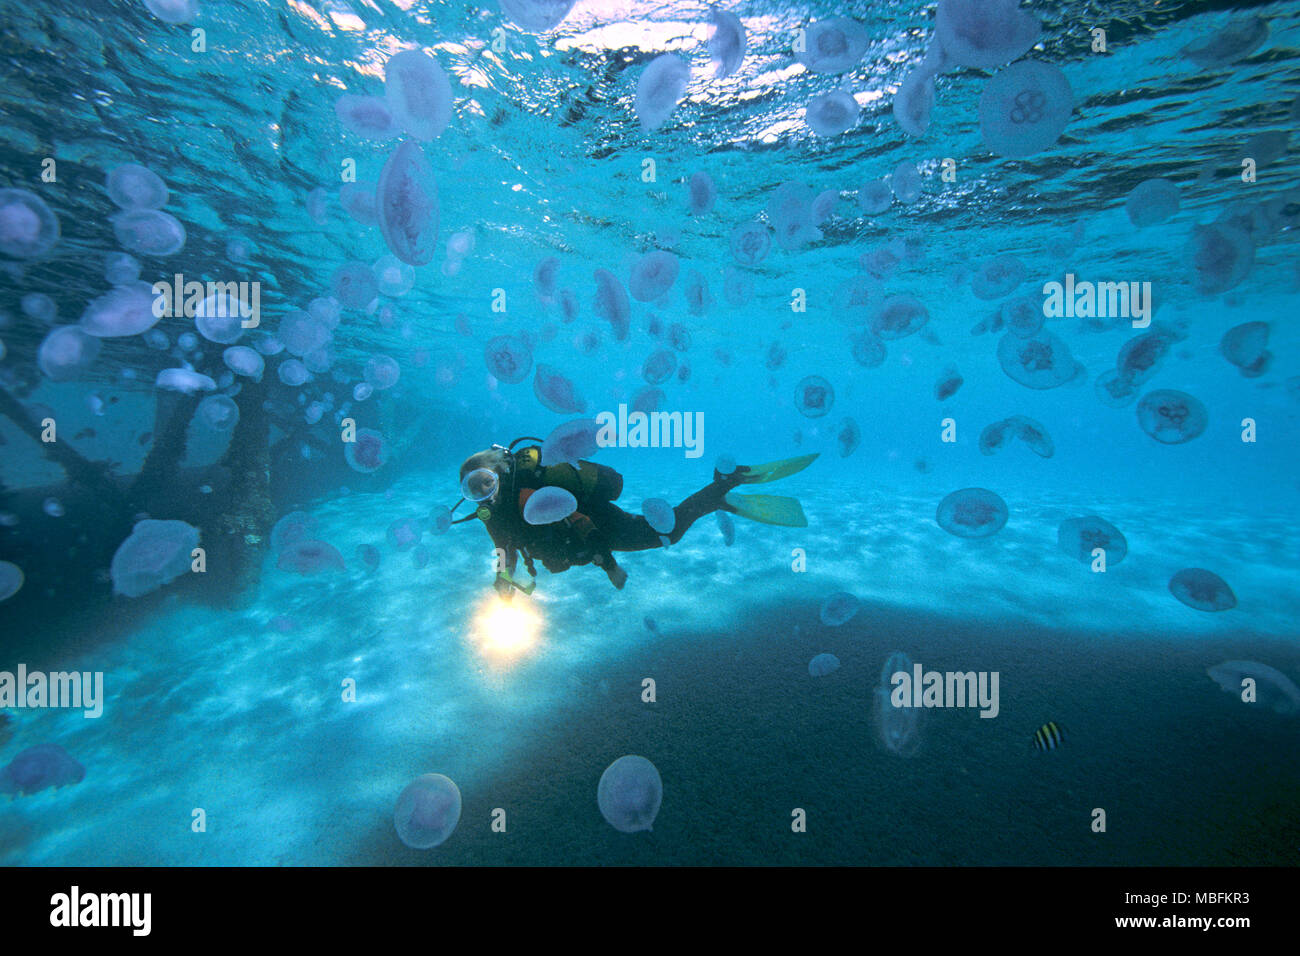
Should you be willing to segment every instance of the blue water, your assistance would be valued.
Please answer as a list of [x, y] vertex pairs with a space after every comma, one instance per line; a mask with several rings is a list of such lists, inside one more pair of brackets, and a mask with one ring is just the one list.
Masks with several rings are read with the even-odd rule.
[[[998, 69], [946, 65], [925, 135], [904, 134], [890, 110], [901, 83], [937, 41], [935, 4], [735, 3], [749, 40], [739, 71], [718, 80], [708, 60], [708, 4], [580, 1], [557, 29], [530, 35], [488, 5], [200, 0], [192, 23], [167, 25], [136, 0], [19, 4], [3, 0], [1, 188], [36, 193], [60, 224], [58, 242], [34, 257], [0, 253], [0, 559], [23, 570], [22, 588], [0, 602], [0, 670], [103, 672], [104, 712], [0, 707], [0, 769], [29, 747], [55, 742], [86, 770], [82, 781], [0, 801], [0, 861], [7, 865], [656, 864], [1295, 864], [1300, 853], [1300, 707], [1262, 680], [1255, 704], [1206, 674], [1224, 661], [1256, 661], [1300, 682], [1298, 295], [1294, 126], [1300, 111], [1300, 20], [1292, 4], [1026, 3], [1043, 32], [1026, 57], [1059, 68], [1073, 93], [1068, 122], [1055, 142], [1022, 159], [994, 155], [980, 129], [980, 97]], [[460, 462], [491, 444], [547, 434], [571, 418], [487, 371], [485, 347], [502, 334], [527, 341], [532, 360], [567, 375], [591, 416], [636, 401], [649, 355], [669, 348], [689, 374], [663, 383], [661, 409], [702, 417], [701, 449], [604, 447], [592, 458], [622, 473], [624, 510], [697, 492], [724, 455], [743, 465], [820, 452], [808, 470], [756, 491], [800, 498], [808, 527], [777, 527], [738, 519], [731, 547], [708, 514], [671, 548], [618, 555], [630, 578], [621, 592], [594, 566], [540, 574], [535, 593], [513, 598], [536, 638], [512, 643], [525, 624], [495, 622], [491, 542], [475, 520], [440, 534], [433, 519], [457, 501]], [[163, 179], [187, 242], [173, 255], [139, 255], [141, 278], [260, 282], [262, 324], [236, 344], [265, 346], [286, 315], [332, 293], [335, 269], [390, 253], [380, 227], [359, 223], [339, 205], [343, 169], [373, 182], [400, 139], [363, 140], [335, 116], [340, 95], [383, 96], [385, 62], [418, 45], [447, 72], [454, 105], [447, 130], [422, 146], [438, 188], [438, 243], [407, 293], [344, 309], [310, 382], [291, 388], [276, 373], [290, 353], [267, 354], [261, 383], [228, 375], [221, 342], [180, 343], [194, 320], [167, 316], [146, 333], [104, 338], [97, 358], [66, 381], [53, 381], [37, 355], [52, 326], [76, 325], [106, 291], [105, 257], [120, 249], [105, 177], [121, 163], [142, 163]], [[1011, 379], [996, 355], [1006, 330], [972, 332], [1069, 273], [1082, 280], [1151, 283], [1155, 329], [1172, 330], [1173, 344], [1118, 408], [1096, 386], [1140, 329], [1129, 320], [1046, 319], [1080, 369], [1057, 387], [1036, 390]], [[999, 673], [1000, 710], [922, 709], [902, 753], [886, 745], [877, 706], [882, 666], [898, 650], [928, 670]], [[197, 527], [208, 564], [134, 598], [114, 591], [111, 560], [141, 515]], [[840, 195], [814, 239], [744, 267], [728, 241], [787, 182]], [[600, 774], [622, 754], [647, 756], [662, 776], [663, 800], [651, 832], [618, 833], [596, 806]], [[402, 788], [430, 772], [454, 779], [464, 801], [456, 831], [434, 850], [404, 847], [392, 819]], [[663, 302], [633, 302], [625, 340], [595, 310], [596, 268], [627, 284], [640, 256], [657, 248], [676, 254], [681, 271]], [[810, 72], [791, 53], [798, 30], [841, 13], [858, 18], [868, 42], [859, 63], [839, 75]], [[1157, 388], [1189, 393], [1207, 409], [1205, 431], [1181, 444], [1160, 444], [1139, 427], [1139, 399]], [[633, 102], [645, 66], [667, 52], [690, 61], [687, 93], [657, 130], [642, 129]], [[270, 525], [300, 510], [347, 566], [305, 575], [281, 568]], [[234, 437], [189, 423], [198, 398], [154, 386], [163, 368], [206, 374], [241, 410]], [[1095, 513], [1124, 533], [1128, 555], [1098, 573], [1057, 546], [1060, 522]], [[1005, 502], [1007, 524], [985, 539], [950, 535], [935, 519], [945, 495], [977, 486]], [[852, 356], [891, 296], [914, 296], [929, 318], [867, 368]], [[1228, 288], [1207, 287], [1196, 238], [1216, 222], [1251, 251]], [[1168, 584], [1183, 568], [1209, 569], [1229, 586], [1236, 606], [1211, 613], [1179, 602]], [[849, 132], [817, 137], [803, 120], [810, 98], [844, 87], [862, 109]], [[857, 194], [906, 161], [921, 171], [921, 197], [866, 214]], [[1139, 229], [1124, 208], [1134, 187], [1156, 177], [1176, 185], [1178, 212]], [[1009, 416], [1028, 416], [1051, 436], [1051, 458], [1016, 439], [982, 455], [980, 432]], [[1267, 323], [1267, 353], [1250, 376], [1225, 358], [1220, 340], [1243, 323]], [[384, 436], [385, 464], [365, 475], [347, 464], [342, 418]], [[971, 277], [1001, 254], [1020, 260], [1025, 278], [1004, 297], [979, 298]], [[550, 255], [579, 308], [572, 322], [535, 287], [534, 267]], [[1188, 55], [1255, 17], [1267, 34], [1241, 55]], [[830, 383], [834, 403], [821, 418], [800, 413], [796, 385], [812, 374]], [[398, 384], [353, 399], [373, 355], [397, 360]], [[714, 209], [689, 216], [687, 179], [704, 170], [717, 186]], [[828, 627], [818, 610], [837, 591], [861, 602], [848, 622]], [[402, 518], [418, 523], [423, 553], [395, 549], [386, 530]], [[715, 300], [701, 316], [689, 312], [683, 290], [694, 269]], [[1036, 752], [1033, 731], [1052, 720], [1068, 730], [1060, 750]], [[723, 293], [728, 274], [747, 277], [753, 298], [737, 305]], [[963, 384], [942, 402], [934, 385], [952, 367]], [[834, 653], [840, 669], [812, 678], [807, 662]], [[862, 309], [845, 304], [850, 281], [870, 289]], [[51, 296], [54, 322], [24, 296]], [[459, 258], [448, 240], [464, 232], [474, 241]], [[363, 544], [381, 553], [373, 571], [357, 555]], [[861, 440], [843, 457], [845, 419]]]

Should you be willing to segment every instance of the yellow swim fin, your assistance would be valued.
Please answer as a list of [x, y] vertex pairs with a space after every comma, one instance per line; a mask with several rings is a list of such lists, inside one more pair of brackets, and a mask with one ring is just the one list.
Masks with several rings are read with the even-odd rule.
[[807, 527], [808, 523], [799, 501], [795, 498], [769, 495], [742, 495], [730, 492], [723, 497], [728, 510], [740, 517], [765, 524], [789, 527]]
[[737, 469], [741, 484], [760, 483], [775, 481], [797, 473], [808, 467], [820, 455], [815, 453], [751, 466], [742, 466]]

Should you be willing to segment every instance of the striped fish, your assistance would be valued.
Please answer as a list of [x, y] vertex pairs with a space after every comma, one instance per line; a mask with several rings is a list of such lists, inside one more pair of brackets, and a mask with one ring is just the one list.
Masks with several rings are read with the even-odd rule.
[[1055, 722], [1049, 721], [1035, 731], [1033, 738], [1033, 746], [1040, 751], [1056, 750], [1064, 740], [1064, 729]]

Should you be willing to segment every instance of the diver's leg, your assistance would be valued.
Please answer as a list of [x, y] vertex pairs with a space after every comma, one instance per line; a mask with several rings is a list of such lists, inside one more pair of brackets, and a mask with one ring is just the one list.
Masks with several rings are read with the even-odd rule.
[[652, 528], [643, 516], [629, 514], [612, 503], [605, 502], [591, 509], [590, 516], [600, 530], [601, 539], [609, 551], [637, 551], [663, 547], [663, 536], [672, 544], [676, 544], [697, 519], [725, 507], [724, 495], [739, 483], [729, 476], [715, 476], [715, 480], [709, 485], [690, 496], [674, 508], [675, 524], [670, 535], [662, 536]]

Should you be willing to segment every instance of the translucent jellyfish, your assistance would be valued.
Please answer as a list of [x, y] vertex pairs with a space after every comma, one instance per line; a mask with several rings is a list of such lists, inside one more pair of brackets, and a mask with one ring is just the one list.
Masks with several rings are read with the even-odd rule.
[[696, 171], [690, 178], [688, 182], [688, 209], [691, 215], [697, 216], [704, 215], [712, 211], [716, 202], [717, 192], [713, 179], [706, 171]]
[[887, 352], [884, 342], [869, 332], [864, 331], [851, 336], [851, 353], [854, 360], [860, 365], [867, 368], [879, 367], [885, 360]]
[[835, 655], [828, 653], [820, 653], [812, 658], [808, 666], [808, 671], [811, 677], [821, 677], [826, 676], [840, 669], [840, 661]]
[[947, 59], [958, 66], [988, 69], [1011, 62], [1026, 53], [1038, 40], [1041, 31], [1040, 22], [1031, 14], [1019, 8], [1019, 0], [941, 0], [938, 6], [935, 35]]
[[966, 538], [985, 538], [996, 534], [1005, 524], [1008, 519], [1008, 510], [1004, 501], [993, 492], [982, 488], [966, 488], [951, 493], [942, 500], [936, 512], [936, 521], [943, 529], [956, 536]]
[[232, 295], [219, 292], [215, 292], [200, 302], [194, 312], [194, 320], [197, 331], [208, 341], [226, 345], [232, 344], [241, 338], [244, 332], [242, 307], [240, 301]]
[[432, 169], [421, 147], [413, 140], [405, 140], [391, 153], [382, 170], [376, 194], [381, 231], [390, 252], [400, 260], [414, 266], [426, 265], [433, 259], [436, 249], [439, 225], [439, 207], [437, 191]]
[[865, 53], [868, 42], [866, 30], [855, 20], [841, 16], [815, 22], [802, 36], [802, 50], [795, 48], [795, 58], [811, 71], [828, 74], [842, 73], [855, 67]]
[[551, 256], [545, 258], [538, 263], [534, 270], [533, 277], [534, 287], [537, 294], [543, 301], [548, 301], [555, 296], [557, 276], [560, 265], [560, 261], [557, 257]]
[[740, 19], [733, 14], [714, 6], [710, 8], [709, 20], [712, 27], [707, 43], [710, 60], [714, 65], [714, 76], [720, 79], [731, 75], [739, 69], [745, 55], [747, 43], [746, 31]]
[[854, 97], [845, 90], [835, 90], [831, 92], [815, 96], [809, 101], [805, 113], [805, 122], [816, 135], [826, 137], [841, 135], [856, 125], [860, 114], [860, 108]]
[[111, 561], [110, 572], [114, 593], [130, 597], [138, 597], [158, 589], [191, 569], [192, 552], [199, 544], [199, 531], [183, 521], [144, 519], [136, 523], [131, 533], [117, 549]]
[[386, 443], [381, 433], [370, 428], [361, 428], [356, 432], [356, 441], [344, 444], [344, 451], [347, 464], [355, 471], [362, 473], [373, 473], [383, 466], [389, 457]]
[[363, 373], [366, 383], [376, 390], [385, 390], [396, 385], [400, 377], [400, 367], [396, 361], [389, 356], [377, 355], [368, 359]]
[[731, 231], [729, 243], [732, 255], [737, 263], [747, 266], [756, 266], [767, 257], [771, 246], [771, 234], [766, 225], [756, 221], [748, 221], [737, 226]]
[[662, 499], [652, 498], [643, 501], [642, 512], [651, 528], [661, 535], [670, 535], [676, 526], [676, 516], [673, 508], [670, 503]]
[[596, 269], [594, 275], [597, 286], [597, 290], [594, 302], [594, 310], [597, 316], [607, 321], [613, 329], [617, 341], [625, 341], [630, 331], [630, 304], [627, 291], [617, 277], [605, 269]]
[[937, 400], [941, 402], [949, 400], [959, 390], [964, 383], [964, 379], [955, 366], [949, 365], [944, 368], [934, 386], [934, 393]]
[[817, 225], [823, 224], [833, 216], [839, 200], [839, 191], [835, 189], [827, 189], [817, 195], [812, 204], [810, 211], [813, 223]]
[[439, 506], [434, 508], [430, 515], [429, 523], [431, 531], [436, 534], [442, 534], [447, 532], [452, 526], [454, 520], [450, 509], [445, 506]]
[[287, 544], [280, 553], [277, 562], [278, 569], [306, 576], [322, 573], [346, 570], [346, 565], [342, 554], [335, 548], [326, 542], [318, 540], [304, 540]]
[[660, 774], [652, 763], [642, 756], [626, 755], [614, 761], [603, 773], [598, 784], [597, 798], [600, 811], [605, 820], [618, 831], [628, 833], [650, 830], [661, 805], [663, 790]]
[[1122, 407], [1132, 403], [1136, 398], [1138, 390], [1138, 383], [1123, 375], [1118, 370], [1110, 370], [1098, 376], [1094, 383], [1095, 394], [1102, 403], [1111, 407]]
[[549, 434], [541, 446], [541, 465], [546, 466], [562, 463], [572, 464], [595, 454], [599, 447], [598, 438], [601, 427], [595, 419], [576, 419], [560, 425]]
[[804, 417], [817, 418], [826, 415], [834, 404], [834, 391], [829, 382], [820, 376], [812, 375], [804, 378], [797, 384], [795, 392], [795, 406]]
[[85, 768], [59, 745], [46, 743], [30, 747], [18, 753], [11, 762], [0, 770], [0, 793], [12, 796], [30, 795], [51, 787], [56, 788], [80, 783], [85, 778]]
[[[921, 709], [913, 706], [895, 706], [892, 699], [893, 688], [886, 682], [873, 690], [873, 716], [882, 745], [890, 752], [903, 757], [911, 756], [918, 750], [921, 742], [919, 727], [922, 713]], [[900, 670], [911, 672], [911, 664], [908, 660], [905, 668], [895, 665]], [[906, 655], [896, 654], [895, 657], [902, 657], [906, 662]]]
[[632, 270], [628, 287], [632, 297], [641, 302], [650, 302], [658, 299], [670, 290], [677, 277], [679, 269], [678, 258], [671, 253], [657, 250], [646, 254], [639, 259]]
[[808, 242], [820, 239], [823, 235], [813, 222], [811, 208], [815, 195], [809, 187], [801, 183], [787, 182], [775, 189], [767, 204], [766, 211], [775, 233], [776, 242], [784, 249], [791, 251], [799, 249]]
[[577, 351], [584, 355], [588, 355], [592, 354], [599, 349], [601, 342], [600, 333], [595, 330], [589, 330], [579, 336], [574, 341], [574, 346]]
[[396, 123], [418, 141], [427, 142], [438, 138], [450, 123], [453, 104], [451, 87], [446, 73], [433, 57], [418, 49], [409, 49], [393, 55], [385, 64], [385, 94], [387, 105]]
[[1269, 337], [1269, 326], [1266, 322], [1255, 321], [1237, 325], [1226, 332], [1220, 341], [1219, 350], [1226, 360], [1239, 368], [1243, 374], [1252, 377], [1262, 373], [1266, 369], [1271, 356], [1267, 349]]
[[1002, 323], [1010, 333], [1021, 338], [1031, 338], [1042, 329], [1045, 319], [1042, 302], [1027, 295], [1004, 301], [999, 308]]
[[1208, 414], [1204, 405], [1193, 396], [1177, 390], [1164, 389], [1149, 392], [1140, 399], [1137, 406], [1137, 416], [1140, 427], [1151, 437], [1164, 444], [1180, 444], [1193, 440], [1204, 432], [1208, 423]]
[[58, 518], [64, 516], [66, 511], [63, 505], [57, 498], [49, 497], [43, 501], [42, 509], [47, 516]]
[[115, 236], [119, 244], [129, 251], [137, 254], [160, 257], [172, 255], [182, 250], [186, 241], [186, 232], [182, 224], [170, 214], [157, 210], [131, 210], [115, 214], [111, 219]]
[[485, 361], [488, 369], [497, 380], [509, 384], [516, 384], [523, 381], [532, 369], [533, 360], [531, 350], [520, 338], [504, 335], [493, 338], [488, 342], [485, 351]]
[[1173, 327], [1154, 322], [1151, 328], [1127, 341], [1119, 351], [1116, 364], [1120, 376], [1132, 385], [1140, 384], [1150, 378], [1172, 346], [1186, 338], [1186, 334]]
[[1242, 701], [1246, 688], [1243, 683], [1249, 677], [1254, 683], [1255, 703], [1262, 705], [1279, 714], [1288, 715], [1300, 713], [1300, 688], [1284, 673], [1266, 664], [1249, 660], [1230, 660], [1208, 668], [1206, 673], [1223, 690]]
[[1172, 575], [1168, 585], [1169, 591], [1181, 602], [1194, 609], [1210, 612], [1228, 610], [1236, 607], [1237, 600], [1231, 588], [1222, 578], [1210, 571], [1199, 568], [1185, 568]]
[[1192, 235], [1185, 256], [1190, 265], [1195, 288], [1203, 295], [1212, 295], [1234, 288], [1249, 274], [1253, 266], [1255, 253], [1254, 242], [1246, 232], [1234, 225], [1221, 223], [1193, 226]]
[[914, 69], [903, 80], [893, 100], [892, 109], [893, 115], [900, 128], [909, 135], [919, 137], [924, 135], [930, 123], [935, 97], [934, 77], [920, 69]]
[[1073, 111], [1073, 93], [1063, 72], [1056, 66], [1042, 62], [1025, 60], [999, 71], [986, 83], [979, 102], [980, 128], [983, 142], [994, 153], [1011, 159], [1035, 154], [1051, 146], [1061, 137]]
[[17, 565], [7, 561], [0, 561], [0, 601], [6, 600], [13, 596], [22, 588], [24, 581], [24, 574], [21, 568]]
[[861, 438], [861, 432], [855, 420], [847, 416], [841, 423], [837, 436], [836, 441], [840, 457], [845, 458], [852, 454], [860, 444]]
[[104, 274], [106, 281], [113, 285], [121, 285], [138, 279], [141, 271], [141, 263], [127, 253], [119, 252], [108, 254], [105, 260]]
[[882, 213], [889, 209], [893, 201], [893, 192], [888, 182], [884, 180], [874, 180], [863, 185], [858, 191], [858, 202], [861, 209], [870, 215], [874, 215]]
[[334, 352], [328, 345], [308, 353], [302, 357], [302, 363], [309, 373], [322, 374], [329, 371], [334, 361]]
[[359, 544], [356, 549], [356, 557], [367, 570], [372, 571], [376, 570], [380, 565], [382, 556], [380, 551], [372, 545], [368, 544]]
[[688, 61], [677, 55], [665, 53], [652, 60], [641, 73], [634, 99], [634, 111], [643, 129], [648, 132], [660, 127], [685, 95], [690, 79], [690, 67]]
[[976, 271], [971, 279], [972, 292], [978, 297], [987, 301], [1002, 298], [1009, 294], [1027, 278], [1028, 270], [1017, 258], [1008, 254], [1004, 254], [985, 261]]
[[46, 377], [54, 381], [69, 381], [77, 378], [86, 371], [99, 355], [101, 344], [98, 338], [88, 334], [78, 326], [68, 325], [55, 327], [41, 341], [37, 354], [37, 364]]
[[562, 374], [558, 368], [539, 362], [535, 372], [533, 386], [535, 395], [542, 404], [552, 411], [564, 414], [581, 414], [587, 410], [587, 402], [578, 392], [572, 381]]
[[79, 326], [86, 334], [101, 338], [128, 336], [142, 333], [155, 326], [161, 317], [154, 312], [155, 297], [150, 284], [138, 281], [115, 287], [105, 294], [94, 299], [88, 304], [80, 319]]
[[1253, 16], [1239, 19], [1216, 31], [1206, 38], [1183, 48], [1181, 54], [1203, 68], [1226, 65], [1241, 60], [1263, 44], [1269, 33], [1268, 23], [1262, 17]]
[[409, 550], [419, 544], [421, 537], [421, 531], [418, 523], [410, 518], [402, 518], [391, 522], [386, 531], [386, 538], [389, 546], [400, 552]]
[[171, 24], [183, 24], [191, 22], [199, 13], [199, 0], [143, 0], [144, 4], [158, 19]]
[[44, 255], [57, 244], [60, 236], [60, 228], [58, 220], [39, 196], [27, 190], [2, 188], [0, 192], [0, 253], [13, 258], [28, 259]]
[[264, 371], [264, 358], [255, 350], [246, 346], [234, 346], [223, 351], [223, 361], [227, 368], [237, 375], [259, 381]]
[[735, 307], [743, 307], [751, 301], [754, 293], [752, 280], [745, 274], [729, 267], [724, 274], [724, 297], [728, 304]]
[[819, 611], [819, 618], [824, 625], [830, 627], [837, 627], [846, 623], [856, 615], [861, 607], [861, 601], [849, 592], [835, 592], [827, 597], [823, 602]]
[[381, 141], [389, 140], [398, 134], [400, 127], [385, 99], [380, 97], [348, 94], [344, 94], [335, 101], [335, 113], [342, 125], [355, 134], [365, 139]]
[[725, 547], [730, 547], [734, 544], [735, 538], [735, 525], [733, 520], [728, 513], [721, 511], [716, 512], [719, 529], [723, 537]]
[[764, 364], [769, 371], [775, 371], [785, 365], [788, 355], [786, 349], [778, 342], [773, 342], [769, 347]]
[[575, 0], [499, 0], [501, 11], [505, 18], [527, 32], [540, 33], [552, 30], [559, 26], [575, 4]]
[[281, 320], [276, 334], [278, 339], [290, 354], [300, 357], [315, 351], [328, 343], [331, 337], [329, 330], [315, 318], [308, 313], [300, 310], [296, 310], [286, 314]]
[[362, 309], [375, 299], [379, 291], [378, 283], [374, 270], [362, 262], [349, 262], [335, 270], [331, 278], [332, 293], [344, 307]]
[[305, 202], [307, 212], [312, 221], [319, 225], [324, 225], [328, 220], [327, 202], [328, 196], [324, 187], [316, 187], [308, 193]]
[[919, 331], [929, 319], [929, 314], [925, 306], [912, 296], [901, 295], [888, 298], [873, 318], [870, 327], [873, 334], [879, 339], [887, 341], [900, 339]]
[[1168, 179], [1154, 178], [1142, 181], [1128, 195], [1125, 201], [1125, 210], [1131, 222], [1139, 228], [1158, 224], [1166, 220], [1178, 212], [1180, 204], [1178, 187]]
[[160, 389], [190, 394], [202, 391], [214, 391], [217, 387], [215, 381], [207, 376], [187, 368], [177, 367], [160, 370], [155, 380], [155, 386]]
[[133, 163], [118, 165], [109, 174], [107, 180], [107, 189], [111, 200], [122, 209], [159, 209], [167, 203], [169, 192], [163, 180], [145, 166]]
[[344, 183], [340, 188], [338, 197], [340, 205], [351, 218], [362, 225], [371, 226], [380, 224], [376, 184], [372, 182], [361, 182], [359, 183]]
[[674, 349], [678, 351], [687, 351], [690, 349], [692, 340], [690, 332], [688, 328], [680, 323], [673, 323], [668, 327], [667, 334], [668, 344]]
[[1066, 343], [1051, 332], [1042, 330], [1030, 338], [1021, 338], [1009, 332], [1000, 339], [997, 350], [998, 361], [1008, 377], [1029, 388], [1040, 390], [1056, 388], [1069, 382], [1081, 374], [1081, 366], [1073, 358]]
[[891, 189], [900, 202], [907, 204], [914, 202], [919, 198], [922, 192], [922, 182], [920, 173], [914, 163], [905, 160], [893, 170], [890, 181]]
[[238, 405], [226, 395], [209, 395], [199, 402], [194, 415], [194, 421], [206, 430], [222, 433], [232, 432], [239, 420], [240, 415]]
[[1007, 437], [1014, 436], [1026, 444], [1033, 453], [1044, 458], [1051, 458], [1054, 454], [1054, 445], [1046, 429], [1038, 422], [1026, 416], [1016, 415], [988, 426], [981, 434], [979, 444], [981, 452], [986, 455], [992, 455], [1003, 446]]
[[1095, 560], [1093, 553], [1097, 548], [1103, 550], [1106, 567], [1119, 563], [1127, 554], [1127, 543], [1125, 537], [1115, 526], [1094, 514], [1062, 521], [1058, 528], [1058, 547], [1066, 554], [1089, 565]]
[[297, 359], [289, 359], [282, 362], [277, 368], [277, 376], [282, 383], [291, 387], [298, 387], [311, 380], [311, 374], [305, 365]]

